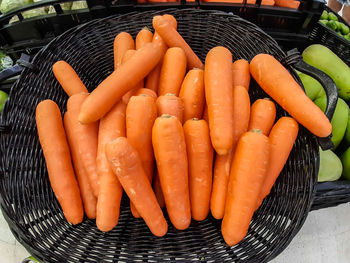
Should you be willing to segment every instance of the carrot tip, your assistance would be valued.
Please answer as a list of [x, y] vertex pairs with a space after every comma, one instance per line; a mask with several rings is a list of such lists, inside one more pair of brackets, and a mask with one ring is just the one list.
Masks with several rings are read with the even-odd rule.
[[171, 118], [175, 116], [168, 114], [162, 114], [161, 118]]
[[176, 96], [176, 94], [172, 93], [166, 93], [165, 96]]

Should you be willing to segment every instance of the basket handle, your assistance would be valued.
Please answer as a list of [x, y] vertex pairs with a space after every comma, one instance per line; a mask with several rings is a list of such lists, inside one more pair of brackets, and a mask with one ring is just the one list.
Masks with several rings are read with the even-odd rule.
[[26, 258], [21, 262], [24, 263], [40, 263], [38, 260], [31, 256]]
[[[331, 122], [337, 103], [338, 98], [338, 94], [337, 87], [331, 78], [326, 74], [320, 70], [308, 64], [303, 61], [302, 57], [297, 49], [293, 49], [287, 52], [288, 56], [285, 58], [285, 62], [291, 65], [299, 71], [309, 75], [318, 80], [323, 87], [326, 93], [327, 99], [327, 104], [325, 114]], [[327, 137], [322, 138], [318, 137], [318, 143], [322, 150], [332, 149], [334, 146], [331, 140], [332, 134]]]

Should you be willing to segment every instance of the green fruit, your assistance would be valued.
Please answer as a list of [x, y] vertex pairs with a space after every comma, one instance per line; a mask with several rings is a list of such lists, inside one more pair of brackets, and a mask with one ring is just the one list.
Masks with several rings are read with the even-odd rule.
[[336, 27], [337, 25], [337, 30], [339, 31], [341, 27], [340, 22], [336, 21], [335, 20]]
[[342, 154], [341, 159], [343, 167], [343, 170], [342, 175], [345, 179], [350, 180], [350, 147]]
[[349, 34], [350, 31], [348, 26], [343, 23], [339, 23], [340, 25], [340, 31], [341, 31], [343, 35], [345, 35]]
[[325, 25], [327, 25], [328, 21], [329, 20], [319, 20], [319, 22]]
[[328, 20], [338, 21], [338, 18], [334, 13], [330, 12], [328, 14]]
[[336, 31], [338, 27], [337, 26], [336, 21], [331, 20], [327, 22], [326, 25], [328, 27], [335, 31]]
[[331, 77], [335, 83], [338, 89], [339, 96], [345, 100], [350, 100], [350, 68], [336, 55], [332, 51], [326, 47], [318, 44], [314, 44], [305, 49], [302, 55], [305, 62], [321, 70]]
[[348, 120], [348, 121], [346, 129], [344, 136], [344, 139], [347, 146], [350, 146], [350, 113], [349, 111]]
[[324, 10], [320, 18], [322, 20], [328, 20], [328, 12], [325, 10]]
[[306, 94], [310, 99], [314, 101], [316, 99], [326, 94], [321, 84], [315, 79], [308, 75], [297, 71], [298, 74], [302, 82], [305, 89]]
[[345, 35], [344, 38], [349, 41], [350, 41], [350, 35], [348, 34], [349, 35]]
[[343, 168], [341, 160], [339, 159], [337, 155], [330, 150], [322, 151], [320, 148], [320, 163], [318, 177], [318, 182], [330, 181], [334, 181], [339, 179], [342, 173]]
[[0, 112], [2, 112], [3, 108], [8, 97], [8, 96], [5, 92], [0, 90]]
[[[349, 107], [345, 101], [340, 98], [338, 98], [338, 100], [334, 114], [331, 121], [332, 127], [332, 139], [331, 139], [333, 143], [335, 148], [339, 145], [343, 138], [345, 133], [348, 121], [349, 111]], [[314, 101], [317, 106], [324, 112], [326, 108], [327, 102], [327, 98], [326, 96], [322, 96]]]

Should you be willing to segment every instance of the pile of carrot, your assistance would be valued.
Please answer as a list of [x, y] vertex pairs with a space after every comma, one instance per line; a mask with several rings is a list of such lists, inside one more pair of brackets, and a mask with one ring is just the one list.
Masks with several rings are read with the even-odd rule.
[[[243, 59], [235, 60], [227, 48], [220, 46], [212, 48], [207, 55], [204, 64], [177, 31], [177, 20], [170, 15], [153, 17], [154, 34], [147, 28], [142, 28], [135, 40], [125, 31], [117, 35], [114, 42], [114, 72], [104, 80], [90, 94], [71, 65], [61, 60], [53, 65], [53, 73], [69, 97], [64, 122], [57, 104], [50, 100], [41, 101], [36, 108], [37, 128], [52, 188], [68, 221], [73, 224], [81, 223], [85, 214], [89, 219], [96, 219], [97, 227], [102, 231], [111, 231], [118, 223], [121, 199], [124, 191], [129, 196], [131, 213], [136, 218], [142, 218], [154, 235], [163, 236], [167, 233], [168, 227], [161, 208], [166, 208], [172, 225], [179, 230], [188, 229], [192, 219], [199, 221], [206, 219], [210, 212], [215, 219], [222, 219], [222, 236], [229, 246], [235, 245], [246, 236], [252, 217], [272, 188], [287, 160], [298, 134], [298, 122], [318, 136], [325, 137], [331, 133], [331, 124], [323, 113], [306, 95], [287, 70], [271, 55], [259, 54], [249, 62]], [[248, 94], [251, 75], [272, 99], [258, 99], [252, 105]], [[276, 120], [276, 102], [291, 115]]]

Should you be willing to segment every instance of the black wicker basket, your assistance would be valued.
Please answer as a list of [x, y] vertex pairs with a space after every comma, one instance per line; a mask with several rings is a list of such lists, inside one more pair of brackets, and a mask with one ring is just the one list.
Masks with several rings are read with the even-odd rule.
[[[178, 20], [178, 30], [203, 61], [210, 48], [219, 45], [227, 46], [232, 52], [234, 59], [244, 58], [250, 60], [258, 53], [270, 53], [281, 61], [289, 61], [274, 40], [256, 26], [236, 16], [221, 12], [190, 9], [177, 10], [170, 9], [159, 12], [150, 11], [109, 17], [93, 21], [68, 31], [43, 48], [35, 57], [31, 68], [26, 68], [12, 90], [2, 116], [2, 124], [6, 125], [0, 140], [0, 200], [3, 213], [15, 237], [34, 256], [42, 262], [174, 262], [267, 262], [283, 251], [302, 226], [311, 206], [315, 190], [319, 162], [317, 139], [302, 127], [289, 159], [274, 188], [259, 210], [254, 215], [248, 234], [244, 240], [234, 247], [228, 247], [221, 237], [220, 228], [221, 222], [210, 217], [202, 222], [193, 222], [186, 231], [177, 231], [170, 225], [168, 233], [164, 238], [153, 237], [143, 221], [132, 217], [127, 200], [123, 201], [118, 225], [109, 233], [102, 233], [96, 228], [94, 220], [85, 220], [77, 226], [70, 225], [64, 218], [60, 207], [51, 189], [42, 152], [37, 135], [35, 121], [35, 107], [41, 100], [50, 99], [55, 101], [64, 113], [67, 97], [52, 74], [51, 68], [54, 62], [61, 59], [65, 60], [73, 66], [90, 91], [113, 71], [113, 39], [120, 31], [126, 31], [135, 36], [139, 30], [145, 26], [151, 27], [151, 20], [154, 15], [165, 12], [173, 14]], [[253, 80], [250, 90], [251, 100], [268, 97]], [[287, 114], [277, 104], [278, 117]], [[290, 65], [284, 64], [298, 81], [297, 76]]]

